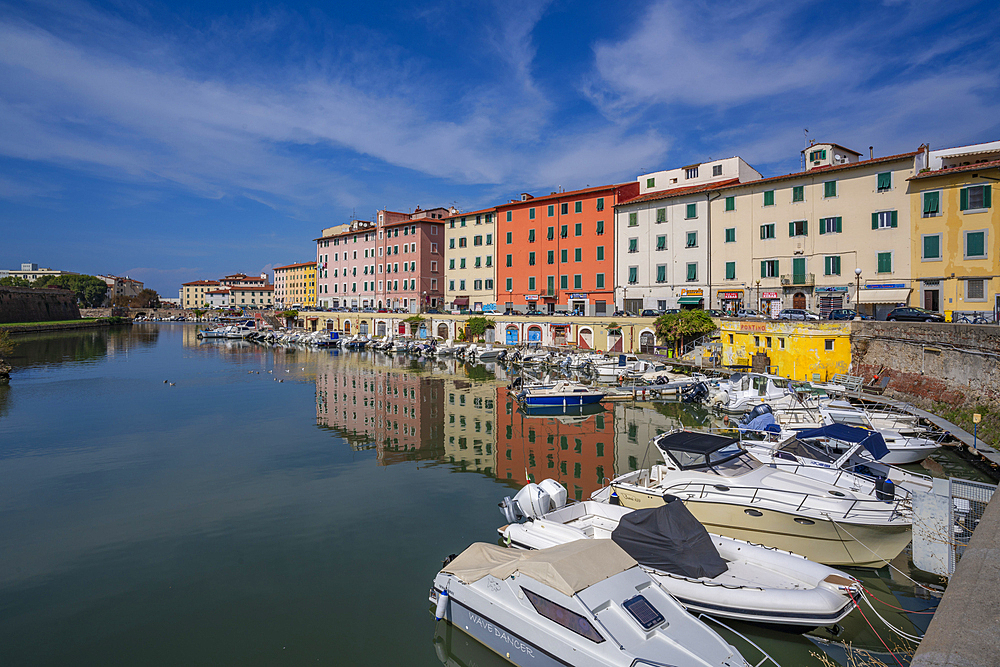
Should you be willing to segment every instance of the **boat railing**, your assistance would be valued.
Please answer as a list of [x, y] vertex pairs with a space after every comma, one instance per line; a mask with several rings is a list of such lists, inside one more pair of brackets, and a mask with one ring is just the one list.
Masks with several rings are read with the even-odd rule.
[[865, 516], [888, 516], [888, 521], [909, 516], [909, 503], [900, 497], [889, 500], [848, 498], [840, 491], [831, 491], [829, 497], [808, 492], [769, 488], [733, 486], [720, 479], [718, 483], [696, 482], [682, 482], [661, 488], [665, 492], [685, 499], [715, 497], [725, 497], [745, 502], [750, 506], [776, 506], [790, 509], [794, 512], [811, 512], [840, 515], [841, 519], [861, 518]]
[[[710, 621], [716, 624], [745, 642], [756, 650], [762, 656], [760, 660], [752, 665], [754, 667], [761, 667], [767, 663], [776, 667], [781, 667], [781, 665], [761, 647], [751, 639], [715, 617], [702, 613], [698, 613], [696, 617], [707, 624]], [[745, 655], [741, 651], [740, 653], [749, 665], [750, 664]]]

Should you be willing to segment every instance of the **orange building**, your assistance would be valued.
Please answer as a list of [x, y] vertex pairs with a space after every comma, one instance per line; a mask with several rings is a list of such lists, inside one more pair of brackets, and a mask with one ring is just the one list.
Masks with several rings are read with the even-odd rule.
[[497, 417], [496, 471], [498, 479], [515, 480], [522, 485], [531, 481], [538, 482], [546, 478], [556, 479], [566, 487], [570, 498], [585, 499], [602, 486], [602, 480], [614, 477], [616, 462], [614, 416], [610, 402], [606, 412], [586, 415], [530, 416], [520, 411], [506, 388], [497, 388], [497, 403], [500, 413]]
[[640, 194], [638, 181], [624, 184], [603, 186], [536, 197], [523, 193], [521, 199], [497, 206], [497, 303], [508, 309], [548, 312], [577, 310], [587, 315], [604, 315], [615, 308], [615, 268], [614, 207]]

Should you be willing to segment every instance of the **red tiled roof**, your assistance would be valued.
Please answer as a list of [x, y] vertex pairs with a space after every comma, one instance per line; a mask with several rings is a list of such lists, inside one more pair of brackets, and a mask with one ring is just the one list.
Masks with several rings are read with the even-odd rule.
[[500, 209], [532, 204], [554, 199], [567, 198], [609, 190], [634, 184], [635, 180], [627, 183], [612, 184], [587, 188], [564, 192], [559, 192], [547, 195], [538, 196], [528, 200], [518, 200], [498, 205], [495, 209]]
[[184, 286], [217, 286], [221, 284], [217, 281], [200, 280], [181, 284]]
[[1000, 159], [968, 165], [965, 165], [932, 171], [925, 171], [917, 174], [906, 180], [915, 180], [930, 177], [973, 171], [983, 170], [987, 169], [1000, 168]]
[[733, 188], [750, 185], [755, 186], [768, 183], [792, 179], [815, 174], [823, 174], [864, 167], [870, 165], [902, 160], [916, 156], [920, 151], [906, 153], [888, 156], [839, 165], [832, 165], [813, 168], [807, 171], [797, 172], [784, 175], [737, 183], [726, 187]]
[[448, 220], [456, 218], [472, 216], [479, 214], [482, 214], [495, 212], [497, 207], [491, 207], [475, 211], [466, 212], [458, 213], [454, 215], [450, 216], [446, 216], [443, 220]]
[[229, 289], [224, 289], [226, 290], [215, 290], [206, 292], [206, 294], [210, 295], [215, 294], [229, 294]]
[[316, 261], [297, 263], [273, 268], [274, 271], [296, 268], [307, 266], [316, 266]]
[[265, 291], [274, 290], [273, 285], [264, 285], [262, 286], [237, 286], [229, 287], [230, 291]]
[[623, 202], [618, 205], [624, 205], [666, 199], [701, 192], [711, 191], [739, 183], [739, 178], [723, 181], [659, 191], [651, 192], [636, 197]]

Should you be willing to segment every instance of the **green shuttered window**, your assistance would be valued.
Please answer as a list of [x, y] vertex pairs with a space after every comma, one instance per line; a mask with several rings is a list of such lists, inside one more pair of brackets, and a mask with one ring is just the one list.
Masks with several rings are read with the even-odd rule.
[[804, 201], [804, 186], [794, 186], [792, 190], [792, 202], [799, 202]]
[[828, 276], [841, 275], [841, 260], [840, 256], [828, 256], [824, 258], [825, 267], [824, 274]]
[[829, 181], [824, 183], [824, 197], [826, 198], [837, 197], [837, 181]]
[[925, 192], [922, 194], [923, 200], [923, 217], [932, 217], [940, 214], [940, 191], [934, 191], [932, 192]]
[[923, 248], [922, 259], [941, 259], [940, 244], [940, 235], [927, 235], [923, 236]]
[[605, 288], [605, 274], [599, 272], [596, 276], [596, 288], [601, 289]]
[[986, 231], [965, 232], [965, 258], [969, 259], [976, 258], [982, 258], [986, 257]]
[[638, 282], [637, 275], [638, 267], [629, 267], [628, 274], [628, 282], [633, 284]]
[[666, 208], [660, 208], [656, 210], [656, 223], [662, 223], [666, 222]]
[[736, 262], [726, 262], [725, 267], [725, 272], [726, 280], [735, 280], [736, 276]]
[[890, 190], [892, 186], [892, 176], [891, 172], [885, 172], [883, 173], [879, 173], [877, 177], [877, 190], [881, 192]]
[[770, 190], [763, 193], [763, 206], [770, 206], [774, 205], [774, 190]]
[[693, 282], [697, 280], [697, 263], [687, 263], [687, 282]]
[[883, 252], [877, 254], [877, 273], [892, 273], [892, 252]]
[[725, 198], [725, 211], [735, 211], [735, 196], [730, 196]]
[[732, 243], [736, 241], [736, 228], [725, 228], [725, 243]]
[[656, 237], [656, 250], [661, 251], [666, 249], [666, 235], [661, 235]]
[[666, 282], [666, 265], [657, 265], [656, 270], [657, 270], [656, 277], [656, 282], [661, 283]]
[[697, 218], [697, 205], [693, 203], [687, 204], [686, 209], [686, 218], [688, 219]]

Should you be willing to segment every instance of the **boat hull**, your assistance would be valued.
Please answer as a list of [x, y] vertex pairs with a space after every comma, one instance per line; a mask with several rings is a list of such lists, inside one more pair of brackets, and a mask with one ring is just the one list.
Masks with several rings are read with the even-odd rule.
[[523, 404], [527, 407], [572, 407], [597, 403], [604, 397], [604, 393], [595, 393], [593, 394], [579, 394], [560, 396], [526, 396], [522, 398]]
[[[893, 559], [909, 544], [911, 537], [910, 525], [904, 524], [864, 524], [818, 520], [762, 507], [687, 499], [684, 504], [709, 532], [793, 552], [816, 562], [837, 567], [882, 567]], [[630, 485], [626, 487], [611, 484], [623, 506], [634, 508], [656, 507], [664, 503], [662, 495], [652, 490], [642, 490]]]

